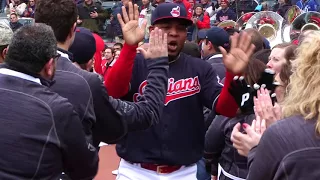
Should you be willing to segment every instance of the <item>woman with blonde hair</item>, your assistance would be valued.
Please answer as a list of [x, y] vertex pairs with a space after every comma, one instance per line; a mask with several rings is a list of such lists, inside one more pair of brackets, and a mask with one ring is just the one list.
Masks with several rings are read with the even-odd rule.
[[319, 163], [320, 159], [320, 77], [320, 32], [312, 32], [301, 44], [297, 50], [297, 59], [292, 64], [293, 70], [288, 87], [288, 92], [282, 104], [283, 110], [282, 114], [285, 119], [279, 121], [266, 130], [263, 135], [258, 146], [249, 152], [249, 161], [251, 157], [250, 155], [255, 153], [253, 162], [250, 165], [249, 172], [247, 180], [264, 180], [293, 179], [297, 180], [302, 179], [320, 179]]

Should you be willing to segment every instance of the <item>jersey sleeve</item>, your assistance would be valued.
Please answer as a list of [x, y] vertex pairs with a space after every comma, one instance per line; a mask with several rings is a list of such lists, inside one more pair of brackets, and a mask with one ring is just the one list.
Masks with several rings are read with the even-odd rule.
[[148, 75], [144, 94], [138, 97], [139, 101], [135, 103], [133, 102], [122, 101], [118, 99], [114, 99], [110, 97], [109, 101], [117, 112], [119, 112], [124, 119], [124, 120], [128, 125], [128, 130], [133, 131], [144, 130], [150, 127], [151, 125], [159, 123], [161, 113], [164, 107], [163, 103], [165, 99], [167, 88], [168, 70], [169, 72], [168, 58], [165, 57], [152, 60], [146, 60], [148, 65], [149, 74]]
[[234, 75], [231, 73], [227, 71], [226, 70], [226, 75], [224, 85], [220, 94], [220, 96], [215, 105], [214, 108], [217, 114], [223, 115], [227, 117], [234, 117], [236, 114], [238, 107], [237, 103], [229, 92], [229, 90], [232, 80], [233, 82]]
[[130, 80], [131, 80], [134, 61], [136, 54], [136, 50], [137, 46], [132, 46], [125, 44], [121, 51], [120, 55], [116, 62], [113, 66], [112, 68], [108, 69], [106, 74], [104, 77], [105, 82], [105, 86], [107, 89], [109, 95], [115, 98], [119, 98], [122, 97], [128, 93], [130, 85]]

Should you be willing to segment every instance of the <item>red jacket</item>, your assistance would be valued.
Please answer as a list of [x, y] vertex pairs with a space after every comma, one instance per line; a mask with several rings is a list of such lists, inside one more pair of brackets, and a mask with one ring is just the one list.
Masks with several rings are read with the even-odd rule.
[[203, 20], [202, 21], [198, 20], [197, 23], [197, 25], [198, 29], [209, 29], [210, 27], [210, 19], [208, 15], [204, 14], [203, 16]]

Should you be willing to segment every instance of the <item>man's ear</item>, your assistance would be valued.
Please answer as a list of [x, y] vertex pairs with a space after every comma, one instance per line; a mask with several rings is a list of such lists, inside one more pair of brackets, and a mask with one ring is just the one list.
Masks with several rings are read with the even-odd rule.
[[71, 37], [73, 37], [76, 31], [76, 26], [77, 26], [76, 22], [75, 22], [70, 30], [69, 35]]
[[91, 59], [87, 62], [86, 66], [86, 70], [89, 71], [93, 68], [93, 61], [94, 63], [93, 59]]
[[3, 58], [4, 59], [5, 59], [8, 49], [9, 48], [5, 48], [1, 53], [1, 54]]
[[51, 79], [52, 77], [53, 79], [53, 76], [55, 72], [54, 73], [55, 69], [55, 65], [56, 65], [54, 60], [52, 57], [45, 65], [43, 69], [45, 74], [44, 74], [46, 77]]
[[153, 29], [154, 30], [155, 27], [153, 26], [149, 26], [149, 31], [150, 33]]
[[210, 49], [211, 51], [214, 47], [212, 43], [210, 42], [212, 41], [206, 41], [209, 51]]

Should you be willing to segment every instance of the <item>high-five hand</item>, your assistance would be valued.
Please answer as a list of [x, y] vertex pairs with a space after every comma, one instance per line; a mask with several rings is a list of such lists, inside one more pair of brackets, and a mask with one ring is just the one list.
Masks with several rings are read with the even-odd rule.
[[[134, 6], [130, 1], [128, 7], [128, 13], [124, 5], [122, 8], [122, 16], [119, 14], [117, 14], [117, 17], [122, 29], [123, 35], [123, 37], [125, 41], [128, 45], [136, 45], [144, 39], [145, 31], [147, 23], [146, 20], [143, 23], [139, 28], [138, 18], [139, 20], [139, 13], [138, 6], [135, 4]], [[128, 14], [129, 11], [129, 16]]]
[[253, 54], [254, 48], [255, 48], [253, 44], [251, 44], [251, 37], [245, 32], [241, 32], [241, 34], [236, 33], [232, 36], [231, 37], [231, 47], [229, 53], [222, 47], [219, 47], [219, 48], [223, 55], [223, 61], [225, 66], [227, 70], [235, 74], [238, 74], [243, 73], [246, 68], [252, 54]]
[[145, 59], [153, 59], [163, 57], [168, 57], [167, 38], [167, 34], [162, 32], [162, 30], [156, 27], [152, 32], [151, 30], [149, 42], [149, 46], [147, 52], [145, 49], [141, 48], [137, 48], [137, 50], [141, 52]]

